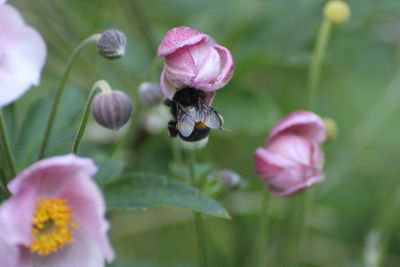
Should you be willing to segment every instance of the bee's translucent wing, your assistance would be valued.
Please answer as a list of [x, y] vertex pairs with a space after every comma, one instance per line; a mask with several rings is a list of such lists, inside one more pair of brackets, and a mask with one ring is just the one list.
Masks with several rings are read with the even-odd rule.
[[195, 125], [195, 120], [193, 119], [190, 111], [179, 105], [177, 109], [177, 122], [176, 127], [179, 131], [179, 132], [182, 136], [187, 137], [192, 133]]
[[221, 128], [222, 124], [222, 121], [216, 110], [209, 106], [205, 104], [201, 104], [199, 109], [197, 111], [197, 116], [200, 120], [203, 123], [210, 128], [217, 129]]

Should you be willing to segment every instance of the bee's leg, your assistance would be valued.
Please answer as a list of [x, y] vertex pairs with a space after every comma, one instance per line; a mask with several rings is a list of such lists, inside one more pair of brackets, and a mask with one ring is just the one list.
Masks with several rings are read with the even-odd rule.
[[179, 131], [178, 130], [176, 127], [176, 121], [169, 121], [168, 126], [169, 133], [171, 137], [175, 137], [177, 136]]
[[174, 106], [174, 102], [170, 99], [165, 99], [164, 102], [165, 105], [169, 107], [173, 107]]

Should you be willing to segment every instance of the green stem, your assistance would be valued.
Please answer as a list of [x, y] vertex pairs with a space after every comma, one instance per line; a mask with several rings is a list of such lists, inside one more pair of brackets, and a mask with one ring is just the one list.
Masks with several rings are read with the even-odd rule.
[[[200, 264], [200, 266], [204, 267], [208, 267], [207, 260], [207, 254], [205, 240], [205, 235], [203, 219], [201, 214], [197, 212], [193, 212], [194, 217], [194, 221], [196, 233], [196, 236], [198, 244], [198, 249]], [[196, 182], [195, 163], [195, 152], [194, 150], [190, 150], [189, 152], [188, 150], [188, 163], [190, 178], [190, 182], [192, 186], [195, 186]]]
[[61, 98], [72, 68], [78, 56], [82, 52], [83, 48], [90, 44], [97, 42], [102, 34], [93, 34], [81, 42], [74, 50], [69, 59], [67, 66], [65, 70], [61, 81], [58, 87], [47, 124], [45, 133], [40, 150], [39, 155], [40, 159], [44, 157], [48, 145], [49, 139], [55, 119], [57, 114], [58, 108]]
[[11, 150], [9, 141], [6, 128], [5, 126], [5, 122], [2, 110], [0, 108], [0, 129], [1, 143], [4, 151], [7, 164], [6, 164], [8, 167], [12, 178], [16, 176], [16, 167]]
[[326, 17], [320, 27], [317, 38], [309, 71], [309, 83], [308, 102], [307, 106], [309, 110], [313, 110], [315, 105], [315, 101], [317, 94], [319, 83], [322, 63], [324, 59], [329, 38], [332, 26], [332, 25]]
[[[377, 262], [373, 266], [377, 267], [382, 266], [384, 258], [384, 253], [386, 249], [389, 239], [393, 230], [394, 224], [396, 221], [397, 215], [394, 211], [399, 209], [400, 205], [400, 184], [398, 186], [384, 204], [381, 214], [376, 218], [378, 218], [375, 229], [379, 237], [378, 244], [379, 245], [378, 249], [379, 249]], [[369, 266], [373, 265], [365, 263]]]
[[258, 237], [258, 241], [256, 249], [256, 267], [264, 267], [265, 265], [264, 261], [265, 257], [264, 257], [266, 249], [267, 240], [268, 224], [268, 215], [269, 197], [269, 193], [263, 191], [262, 193], [263, 197], [261, 211], [261, 215], [259, 224]]
[[83, 114], [77, 134], [75, 138], [72, 150], [73, 153], [78, 154], [81, 141], [85, 131], [89, 117], [91, 109], [91, 105], [94, 98], [97, 93], [101, 91], [104, 86], [106, 86], [107, 90], [111, 90], [108, 85], [105, 81], [101, 80], [102, 81], [97, 81], [93, 86], [89, 94], [88, 98]]

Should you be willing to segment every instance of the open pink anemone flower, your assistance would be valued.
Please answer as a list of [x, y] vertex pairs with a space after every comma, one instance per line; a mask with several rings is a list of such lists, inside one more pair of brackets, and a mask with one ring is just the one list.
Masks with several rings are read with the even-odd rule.
[[327, 134], [324, 122], [318, 115], [307, 111], [299, 111], [291, 114], [285, 118], [273, 128], [268, 138], [265, 148], [257, 148], [255, 155], [255, 167], [258, 174], [268, 183], [271, 194], [278, 197], [286, 197], [294, 195], [320, 183], [324, 178], [324, 174], [322, 170], [324, 163], [324, 153], [320, 146], [327, 138]]
[[208, 93], [208, 102], [212, 102], [215, 95], [214, 91], [223, 87], [228, 83], [233, 74], [234, 65], [232, 56], [229, 50], [224, 47], [217, 44], [210, 38], [210, 36], [187, 27], [178, 27], [168, 31], [158, 49], [158, 55], [166, 58], [164, 68], [161, 75], [161, 87], [165, 98], [172, 98], [169, 83], [177, 89], [189, 87], [205, 91]]
[[0, 90], [0, 108], [16, 100], [20, 97], [33, 85], [38, 85], [40, 81], [40, 74], [46, 59], [46, 46], [44, 41], [38, 32], [33, 28], [25, 23], [23, 18], [15, 8], [8, 4], [2, 4], [6, 1], [0, 1]]
[[71, 155], [53, 157], [39, 161], [28, 168], [7, 184], [12, 196], [0, 206], [0, 266], [15, 267], [32, 266], [52, 266], [56, 267], [83, 266], [104, 266], [104, 260], [113, 261], [114, 253], [106, 235], [109, 225], [105, 217], [105, 204], [100, 190], [92, 179], [97, 170], [92, 160]]

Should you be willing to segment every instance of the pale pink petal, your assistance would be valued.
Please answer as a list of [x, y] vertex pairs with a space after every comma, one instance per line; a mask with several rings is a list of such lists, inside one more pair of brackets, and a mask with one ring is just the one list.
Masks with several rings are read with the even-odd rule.
[[324, 165], [324, 152], [320, 146], [316, 142], [312, 142], [312, 152], [311, 165], [315, 166], [318, 169], [322, 169]]
[[35, 163], [26, 169], [9, 183], [8, 187], [11, 193], [16, 194], [24, 188], [33, 188], [39, 196], [46, 197], [55, 197], [72, 181], [74, 177], [84, 175], [82, 176], [92, 177], [96, 172], [98, 170], [91, 159], [81, 158], [73, 154], [68, 155], [60, 156], [45, 159]]
[[206, 44], [200, 44], [195, 46], [189, 47], [196, 67], [196, 75], [193, 80], [194, 85], [198, 82], [205, 82], [209, 83], [214, 84], [217, 78], [220, 73], [221, 65], [221, 60], [219, 55], [215, 49]]
[[45, 61], [46, 55], [46, 46], [40, 34], [33, 28], [25, 24], [23, 19], [15, 8], [7, 4], [0, 6], [0, 94], [0, 107], [4, 106], [14, 101], [24, 94], [32, 85], [38, 85], [40, 80], [40, 73]]
[[32, 220], [35, 208], [35, 200], [36, 196], [33, 190], [25, 189], [18, 194], [3, 202], [3, 203], [0, 207], [0, 266], [19, 267], [31, 266], [30, 257], [26, 257], [26, 256], [21, 245], [29, 246], [32, 242]]
[[[7, 233], [2, 229], [0, 228], [0, 266], [15, 267], [19, 267], [20, 255], [18, 246], [9, 242]], [[1, 227], [1, 223], [0, 226]]]
[[29, 246], [32, 242], [32, 235], [31, 231], [32, 225], [32, 219], [34, 214], [36, 202], [35, 203], [36, 196], [35, 191], [31, 189], [27, 188], [20, 191], [16, 195], [5, 201], [2, 205], [0, 209], [0, 226], [6, 233], [8, 242], [12, 243], [16, 245], [24, 245]]
[[199, 32], [188, 27], [178, 27], [172, 29], [166, 33], [166, 35], [160, 45], [158, 49], [158, 56], [166, 56], [173, 53], [177, 50], [183, 47], [192, 45], [196, 44], [200, 42], [209, 42], [209, 36], [205, 34]]
[[191, 86], [196, 75], [196, 67], [194, 61], [188, 48], [183, 48], [168, 56], [167, 57], [165, 63], [165, 74], [168, 81], [176, 88], [192, 87]]
[[0, 4], [2, 4], [6, 2], [8, 0], [0, 0]]
[[291, 114], [286, 117], [279, 123], [274, 127], [269, 136], [267, 144], [271, 143], [274, 139], [280, 135], [289, 133], [299, 135], [315, 141], [315, 142], [320, 143], [324, 142], [327, 138], [327, 134], [325, 125], [322, 119], [317, 115], [311, 112], [305, 111], [299, 111]]
[[324, 174], [320, 171], [316, 169], [309, 167], [301, 167], [297, 168], [288, 169], [280, 173], [277, 177], [270, 181], [269, 186], [271, 194], [278, 197], [288, 197], [301, 192], [320, 183], [324, 178]]
[[271, 179], [277, 176], [281, 172], [285, 169], [290, 168], [297, 167], [298, 163], [294, 161], [289, 158], [282, 156], [278, 154], [275, 154], [263, 148], [256, 149], [255, 158], [255, 167], [258, 174], [263, 178], [267, 180]]
[[232, 78], [234, 69], [234, 63], [232, 55], [228, 49], [222, 46], [218, 45], [214, 45], [214, 47], [218, 52], [220, 56], [221, 60], [221, 70], [216, 82], [215, 86], [218, 88], [224, 87], [230, 80]]
[[165, 70], [165, 66], [161, 74], [160, 85], [164, 98], [168, 99], [172, 99], [173, 95], [173, 93], [171, 89], [168, 84], [170, 84], [169, 83], [166, 77]]
[[212, 104], [215, 98], [216, 94], [216, 92], [214, 91], [209, 91], [211, 92], [207, 92], [206, 103], [210, 106], [212, 106]]
[[[108, 240], [107, 236], [107, 232], [109, 228], [109, 225], [105, 218], [105, 204], [101, 192], [95, 182], [87, 177], [82, 177], [76, 179], [64, 189], [64, 191], [60, 193], [59, 198], [68, 199], [68, 206], [72, 208], [75, 216], [74, 220], [76, 221], [80, 230], [88, 234], [88, 235], [94, 242], [91, 246], [97, 246], [97, 249], [105, 256], [108, 261], [112, 261], [114, 257], [114, 253]], [[76, 242], [80, 242], [78, 239]]]
[[99, 250], [95, 240], [93, 240], [89, 234], [79, 229], [74, 232], [74, 237], [76, 241], [64, 247], [58, 251], [54, 253], [50, 254], [46, 256], [33, 255], [33, 266], [50, 267], [70, 267], [74, 266], [79, 267], [98, 267], [105, 266], [104, 256], [100, 250]]
[[21, 245], [29, 246], [32, 241], [32, 235], [31, 231], [32, 223], [32, 219], [35, 207], [35, 195], [33, 190], [23, 190], [17, 195], [5, 201], [0, 207], [0, 266], [19, 267], [31, 266], [31, 262], [29, 257], [25, 257], [25, 254]]
[[276, 137], [268, 146], [267, 150], [274, 154], [278, 154], [297, 163], [297, 164], [310, 165], [312, 160], [312, 156], [313, 150], [312, 141], [296, 135], [290, 134], [281, 135]]

